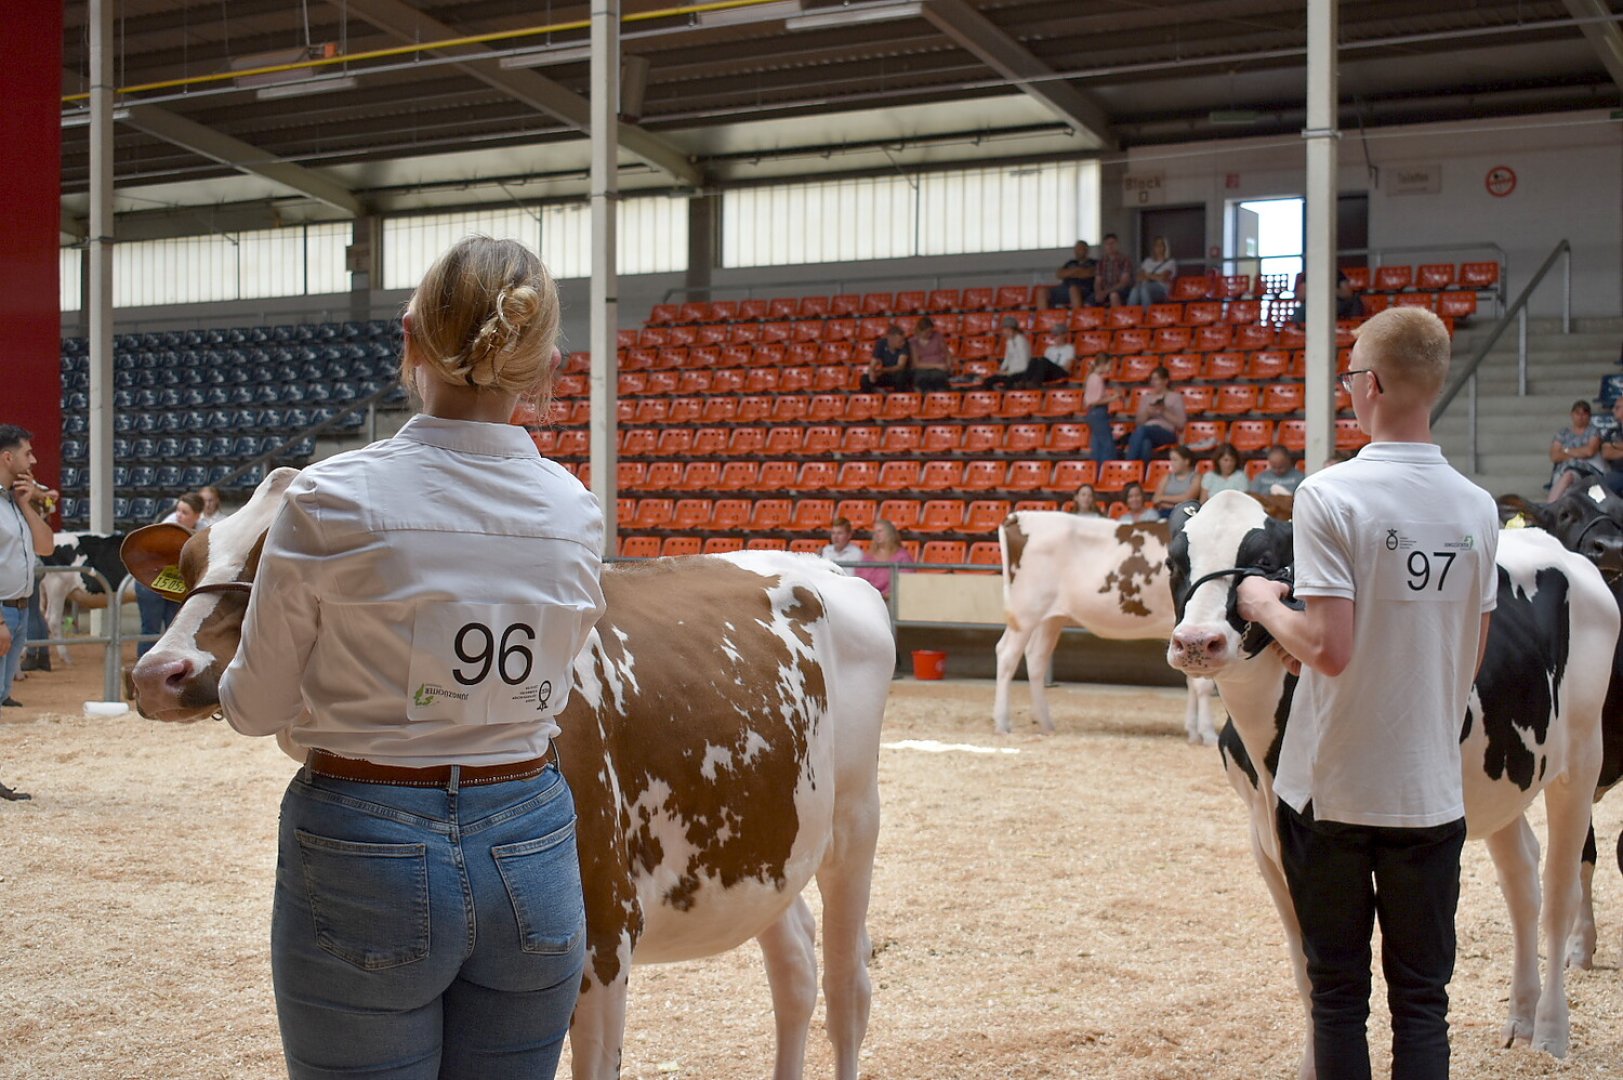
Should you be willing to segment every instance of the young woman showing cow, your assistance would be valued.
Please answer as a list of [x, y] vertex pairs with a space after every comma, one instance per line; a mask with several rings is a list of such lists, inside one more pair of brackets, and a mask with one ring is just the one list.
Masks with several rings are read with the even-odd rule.
[[219, 681], [220, 703], [233, 728], [250, 735], [283, 734], [309, 754], [283, 799], [272, 933], [272, 968], [285, 1056], [290, 1076], [493, 1077], [554, 1075], [581, 981], [586, 937], [572, 798], [549, 748], [570, 689], [572, 663], [604, 606], [599, 580], [603, 522], [597, 504], [571, 475], [540, 456], [524, 429], [506, 423], [519, 399], [544, 393], [555, 367], [559, 306], [554, 282], [536, 255], [515, 242], [475, 237], [460, 242], [430, 268], [407, 309], [401, 378], [425, 406], [394, 438], [312, 465], [294, 480], [264, 544], [235, 657]]

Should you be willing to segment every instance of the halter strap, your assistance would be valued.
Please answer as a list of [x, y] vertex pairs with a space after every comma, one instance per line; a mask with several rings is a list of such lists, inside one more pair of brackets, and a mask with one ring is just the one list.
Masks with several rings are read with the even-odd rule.
[[228, 581], [195, 586], [188, 590], [187, 594], [180, 602], [182, 603], [198, 595], [213, 593], [237, 593], [250, 594], [252, 589], [252, 583], [245, 581]]
[[[1277, 570], [1271, 571], [1253, 566], [1238, 566], [1216, 570], [1201, 576], [1191, 585], [1185, 594], [1185, 603], [1203, 585], [1218, 578], [1236, 577], [1236, 583], [1249, 577], [1258, 577], [1271, 581], [1281, 581], [1293, 586], [1294, 578], [1294, 565], [1287, 565]], [[1254, 656], [1274, 641], [1273, 635], [1261, 624], [1241, 619], [1245, 626], [1241, 633], [1242, 645], [1250, 656]], [[1288, 606], [1300, 610], [1303, 606], [1290, 592], [1281, 600]], [[1238, 619], [1237, 605], [1232, 594], [1228, 606]]]

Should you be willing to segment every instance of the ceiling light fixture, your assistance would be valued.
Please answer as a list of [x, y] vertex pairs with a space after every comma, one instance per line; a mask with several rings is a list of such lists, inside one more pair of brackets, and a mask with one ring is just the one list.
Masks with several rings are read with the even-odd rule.
[[558, 45], [517, 53], [504, 57], [500, 61], [500, 67], [504, 69], [514, 69], [531, 68], [590, 60], [592, 46], [588, 43]]
[[333, 91], [355, 89], [358, 85], [358, 79], [353, 76], [326, 76], [261, 87], [254, 92], [257, 100], [272, 100], [304, 96]]
[[777, 21], [799, 16], [803, 10], [801, 0], [774, 0], [766, 3], [700, 12], [696, 18], [701, 27], [716, 27]]
[[786, 20], [786, 29], [793, 31], [847, 27], [853, 24], [892, 21], [921, 17], [923, 13], [922, 2], [892, 2], [859, 4], [815, 10]]

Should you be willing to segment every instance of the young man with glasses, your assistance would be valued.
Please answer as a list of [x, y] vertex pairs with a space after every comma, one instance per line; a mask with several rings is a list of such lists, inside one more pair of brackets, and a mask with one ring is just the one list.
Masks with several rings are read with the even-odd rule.
[[1393, 1076], [1430, 1079], [1448, 1076], [1447, 988], [1454, 968], [1460, 853], [1466, 831], [1458, 731], [1496, 602], [1498, 520], [1493, 499], [1450, 467], [1431, 437], [1429, 414], [1447, 375], [1450, 345], [1447, 329], [1431, 311], [1393, 307], [1359, 327], [1350, 370], [1342, 375], [1361, 429], [1373, 438], [1355, 460], [1308, 477], [1297, 489], [1294, 506], [1294, 595], [1306, 604], [1298, 611], [1283, 604], [1289, 586], [1253, 577], [1239, 585], [1239, 616], [1264, 625], [1301, 666], [1275, 780], [1281, 859], [1302, 932], [1310, 982], [1318, 1080], [1370, 1077], [1366, 1029], [1371, 985], [1371, 933], [1379, 917], [1393, 1028]]

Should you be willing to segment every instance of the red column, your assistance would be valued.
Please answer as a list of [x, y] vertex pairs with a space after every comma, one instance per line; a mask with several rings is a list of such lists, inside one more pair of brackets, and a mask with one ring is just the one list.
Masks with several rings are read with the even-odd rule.
[[6, 208], [4, 228], [0, 228], [0, 327], [5, 327], [0, 352], [0, 421], [22, 425], [34, 433], [38, 477], [54, 487], [59, 477], [61, 441], [59, 263], [61, 145], [60, 126], [62, 73], [63, 7], [59, 0], [7, 0], [7, 32], [0, 34], [0, 142], [5, 149], [0, 171], [0, 205]]

